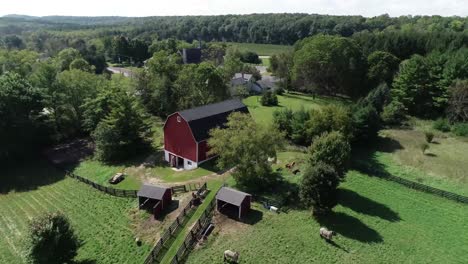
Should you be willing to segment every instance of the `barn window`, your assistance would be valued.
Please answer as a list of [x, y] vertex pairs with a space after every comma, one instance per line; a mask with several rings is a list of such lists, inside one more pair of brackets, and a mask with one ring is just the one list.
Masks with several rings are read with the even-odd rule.
[[177, 122], [181, 122], [181, 117], [179, 116], [177, 116]]
[[191, 161], [187, 161], [188, 166], [189, 165], [192, 165], [192, 162]]

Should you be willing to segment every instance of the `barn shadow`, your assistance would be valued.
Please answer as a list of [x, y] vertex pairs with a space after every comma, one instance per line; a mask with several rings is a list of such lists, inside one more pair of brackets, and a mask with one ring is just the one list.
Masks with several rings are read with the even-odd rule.
[[385, 205], [372, 200], [357, 193], [353, 191], [346, 189], [339, 189], [339, 204], [352, 210], [356, 212], [372, 216], [378, 217], [385, 220], [392, 222], [396, 222], [401, 220], [397, 212], [394, 211]]
[[379, 233], [375, 230], [369, 227], [363, 223], [358, 219], [354, 217], [341, 212], [332, 212], [327, 215], [318, 217], [317, 220], [321, 226], [324, 226], [333, 231], [337, 232], [338, 236], [343, 236], [355, 240], [366, 243], [379, 243], [383, 242], [383, 239]]
[[263, 212], [252, 208], [248, 213], [246, 218], [242, 220], [242, 222], [250, 225], [254, 225], [259, 222], [263, 219]]
[[[156, 220], [163, 222], [167, 216], [179, 208], [180, 204], [180, 202], [181, 201], [173, 199], [175, 200], [172, 200], [168, 208], [164, 209], [161, 213], [159, 217], [156, 218]], [[151, 213], [153, 212], [149, 211], [147, 212]]]

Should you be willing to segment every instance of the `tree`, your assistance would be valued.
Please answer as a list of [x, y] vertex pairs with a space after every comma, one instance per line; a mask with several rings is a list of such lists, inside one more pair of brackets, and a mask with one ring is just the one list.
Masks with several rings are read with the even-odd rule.
[[249, 189], [259, 189], [266, 188], [274, 179], [270, 163], [268, 162], [268, 158], [276, 158], [276, 153], [282, 144], [283, 138], [283, 134], [276, 129], [257, 125], [249, 115], [237, 112], [233, 112], [228, 118], [225, 129], [217, 128], [210, 131], [211, 136], [208, 142], [211, 154], [219, 155], [217, 162], [218, 166], [223, 169], [234, 167], [233, 177], [239, 185]]
[[86, 100], [87, 99], [96, 97], [98, 88], [106, 83], [105, 79], [94, 74], [75, 69], [73, 70], [60, 72], [57, 77], [57, 89], [51, 92], [60, 93], [58, 105], [60, 106], [56, 108], [60, 112], [55, 114], [67, 124], [63, 126], [69, 131], [65, 134], [73, 135], [77, 133], [81, 133], [83, 128], [83, 114], [84, 110], [82, 107]]
[[242, 52], [241, 57], [241, 61], [245, 63], [257, 64], [261, 63], [261, 61], [257, 53], [250, 51], [244, 51], [246, 52]]
[[468, 80], [460, 80], [455, 83], [450, 89], [450, 94], [449, 105], [447, 111], [447, 115], [451, 122], [468, 122]]
[[379, 113], [383, 111], [383, 107], [389, 103], [391, 99], [390, 92], [390, 88], [386, 83], [382, 83], [374, 89], [369, 92], [369, 93], [362, 101], [363, 104], [370, 105], [374, 107]]
[[184, 65], [182, 69], [179, 73], [178, 77], [174, 84], [174, 97], [176, 100], [177, 109], [185, 109], [217, 102], [226, 99], [228, 96], [228, 89], [224, 81], [222, 70], [207, 62], [203, 62], [199, 64], [192, 64]]
[[91, 73], [95, 71], [95, 67], [92, 67], [86, 60], [82, 58], [80, 58], [73, 60], [70, 64], [70, 70], [75, 70], [73, 69], [80, 70], [85, 72], [89, 72]]
[[342, 94], [353, 96], [361, 95], [367, 92], [361, 84], [365, 74], [366, 64], [363, 59], [361, 51], [357, 44], [351, 39], [335, 36], [320, 35], [302, 40], [296, 47], [293, 60], [294, 64], [292, 71], [293, 73], [293, 80], [310, 92], [333, 95]]
[[38, 89], [34, 88], [31, 84], [19, 75], [15, 73], [7, 73], [0, 76], [0, 158], [3, 159], [19, 155], [20, 156], [26, 154], [39, 144], [40, 140], [41, 119], [40, 114], [43, 108], [41, 95]]
[[147, 139], [149, 135], [150, 129], [149, 125], [145, 121], [145, 117], [143, 111], [136, 100], [128, 95], [124, 92], [120, 92], [112, 102], [111, 111], [105, 118], [101, 120], [92, 134], [96, 144], [96, 156], [99, 160], [107, 162], [113, 162], [125, 160], [148, 146]]
[[[447, 90], [443, 86], [439, 85], [441, 72], [435, 72], [438, 71], [444, 66], [436, 65], [442, 62], [436, 62], [436, 58], [429, 60], [419, 55], [414, 55], [412, 58], [401, 63], [400, 70], [393, 83], [392, 98], [402, 103], [407, 108], [409, 113], [417, 116], [430, 117], [442, 113], [445, 108], [448, 97]], [[434, 57], [438, 55], [433, 55]]]
[[381, 127], [380, 115], [373, 105], [360, 103], [355, 105], [353, 109], [353, 125], [354, 131], [353, 136], [353, 140], [357, 142], [364, 143], [376, 138]]
[[28, 248], [27, 257], [30, 263], [46, 264], [54, 264], [71, 263], [76, 255], [81, 244], [72, 227], [67, 217], [61, 213], [56, 212], [54, 213], [47, 213], [31, 221], [29, 225]]
[[306, 142], [310, 142], [307, 137], [308, 133], [307, 132], [307, 128], [306, 124], [311, 117], [310, 112], [305, 110], [306, 109], [302, 108], [301, 109], [293, 113], [293, 115], [291, 121], [291, 137], [292, 141], [296, 144], [302, 145], [306, 145]]
[[394, 99], [391, 103], [384, 107], [383, 111], [381, 114], [381, 118], [384, 123], [390, 125], [399, 125], [405, 119], [406, 115], [406, 109], [404, 105], [400, 102]]
[[330, 166], [322, 162], [311, 165], [308, 165], [304, 171], [300, 188], [299, 195], [302, 202], [308, 207], [312, 207], [313, 216], [318, 216], [329, 212], [337, 203], [337, 189], [342, 179], [332, 166]]
[[343, 177], [348, 168], [351, 148], [349, 143], [345, 136], [341, 133], [336, 131], [326, 132], [321, 135], [315, 139], [311, 145], [308, 150], [308, 161], [312, 166], [322, 162], [328, 165], [333, 167], [340, 177]]
[[377, 85], [381, 83], [385, 83], [391, 85], [394, 75], [398, 69], [399, 63], [400, 63], [399, 59], [392, 54], [388, 52], [382, 51], [375, 51], [369, 55], [367, 59], [368, 67], [368, 72], [367, 74], [371, 87], [375, 87]]
[[241, 55], [239, 51], [231, 48], [227, 50], [226, 55], [224, 59], [224, 68], [225, 80], [230, 81], [235, 74], [235, 73], [242, 72], [244, 68], [244, 64], [241, 60]]
[[286, 109], [280, 110], [275, 110], [273, 113], [273, 122], [279, 130], [285, 133], [286, 138], [291, 139], [292, 133], [292, 126], [293, 112], [291, 109], [287, 108]]
[[315, 138], [321, 135], [326, 132], [337, 131], [341, 132], [345, 137], [350, 138], [352, 137], [353, 128], [352, 117], [347, 109], [341, 106], [331, 105], [326, 106], [319, 110], [314, 110], [310, 111], [310, 119], [306, 121], [305, 125], [307, 138], [305, 140], [305, 145], [309, 145]]
[[57, 66], [60, 70], [61, 71], [69, 70], [70, 68], [70, 64], [75, 60], [81, 58], [81, 55], [79, 51], [73, 48], [69, 48], [61, 50], [55, 58]]

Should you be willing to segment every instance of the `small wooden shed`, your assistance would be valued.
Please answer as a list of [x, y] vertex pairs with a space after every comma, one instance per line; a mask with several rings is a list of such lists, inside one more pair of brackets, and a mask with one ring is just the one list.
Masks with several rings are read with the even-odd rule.
[[222, 187], [218, 192], [216, 196], [217, 210], [222, 213], [229, 215], [234, 215], [240, 219], [246, 216], [250, 209], [251, 205], [251, 195], [228, 187]]
[[137, 194], [139, 202], [139, 208], [148, 210], [152, 212], [155, 218], [158, 218], [163, 210], [167, 209], [169, 207], [172, 200], [172, 192], [170, 188], [145, 184], [140, 188]]

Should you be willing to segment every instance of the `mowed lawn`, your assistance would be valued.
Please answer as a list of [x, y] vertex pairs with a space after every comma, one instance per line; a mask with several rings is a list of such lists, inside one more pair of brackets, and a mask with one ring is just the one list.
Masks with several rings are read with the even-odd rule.
[[326, 105], [335, 104], [346, 104], [347, 101], [334, 98], [317, 96], [315, 97], [309, 95], [298, 93], [284, 93], [283, 95], [279, 95], [278, 98], [279, 103], [278, 106], [261, 106], [260, 101], [261, 96], [251, 96], [243, 100], [244, 103], [248, 108], [251, 114], [257, 123], [264, 124], [273, 124], [273, 113], [275, 110], [279, 110], [287, 108], [297, 111], [303, 108], [307, 110], [314, 109], [318, 109]]
[[[222, 263], [223, 252], [228, 249], [239, 251], [241, 263], [465, 263], [468, 255], [468, 224], [466, 220], [468, 216], [468, 206], [431, 195], [406, 188], [398, 184], [375, 178], [353, 171], [348, 173], [347, 181], [342, 184], [339, 205], [334, 208], [334, 213], [318, 222], [311, 217], [310, 211], [306, 210], [291, 209], [286, 213], [277, 214], [267, 211], [254, 202], [248, 225], [219, 217], [215, 222], [216, 228], [206, 244], [195, 249], [188, 258], [187, 263]], [[323, 225], [337, 232], [338, 236], [334, 239], [334, 243], [327, 243], [319, 237], [319, 229]]]
[[[151, 249], [149, 244], [145, 243], [140, 247], [136, 245], [132, 227], [131, 213], [137, 205], [135, 199], [119, 198], [104, 194], [71, 178], [67, 178], [61, 173], [44, 162], [30, 162], [27, 166], [2, 171], [2, 186], [0, 194], [0, 263], [24, 263], [24, 243], [28, 230], [28, 221], [48, 211], [61, 211], [70, 218], [71, 223], [83, 244], [79, 251], [78, 260], [84, 263], [135, 263], [142, 263]], [[20, 180], [13, 182], [7, 182], [13, 177]]]
[[285, 45], [264, 44], [250, 43], [243, 43], [227, 42], [226, 44], [229, 46], [233, 46], [242, 51], [251, 51], [256, 53], [261, 56], [271, 56], [277, 54], [275, 55], [282, 53], [290, 52], [293, 50], [293, 46]]

